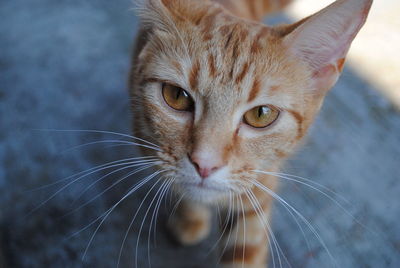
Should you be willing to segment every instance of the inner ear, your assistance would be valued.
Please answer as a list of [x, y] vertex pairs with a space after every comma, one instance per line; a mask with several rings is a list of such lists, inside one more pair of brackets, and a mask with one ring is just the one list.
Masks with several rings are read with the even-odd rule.
[[339, 74], [338, 67], [332, 64], [328, 65], [323, 67], [313, 72], [312, 77], [313, 82], [314, 82], [313, 86], [320, 91], [324, 93], [328, 91], [334, 86], [337, 81]]
[[310, 70], [312, 78], [317, 80], [315, 84], [322, 90], [327, 90], [334, 84], [343, 68], [344, 60], [352, 42], [359, 31], [365, 22], [373, 0], [338, 0], [326, 8], [315, 14], [305, 19], [286, 28], [286, 34], [283, 38], [283, 43], [293, 55], [306, 64]]

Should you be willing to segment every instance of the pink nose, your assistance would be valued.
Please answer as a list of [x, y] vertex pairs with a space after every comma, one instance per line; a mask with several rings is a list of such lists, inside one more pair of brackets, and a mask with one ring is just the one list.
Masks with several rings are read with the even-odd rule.
[[222, 165], [221, 161], [214, 161], [217, 160], [212, 157], [209, 157], [203, 156], [196, 154], [191, 154], [193, 155], [188, 155], [189, 159], [197, 171], [199, 175], [202, 179], [206, 179], [208, 177], [214, 172], [218, 170], [218, 169], [222, 167]]

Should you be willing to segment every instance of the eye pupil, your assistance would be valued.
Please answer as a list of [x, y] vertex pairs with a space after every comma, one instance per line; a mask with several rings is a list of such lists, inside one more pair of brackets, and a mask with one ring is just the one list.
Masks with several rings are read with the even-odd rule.
[[265, 113], [264, 109], [266, 108], [264, 107], [259, 107], [258, 110], [258, 117], [260, 117]]
[[177, 86], [170, 85], [170, 84], [163, 83], [162, 86], [162, 94], [166, 103], [172, 108], [176, 110], [183, 111], [189, 111], [193, 110], [194, 104], [193, 100], [189, 94], [183, 89]]
[[279, 110], [275, 108], [270, 106], [265, 105], [263, 106], [259, 106], [252, 109], [245, 113], [244, 117], [243, 119], [245, 123], [253, 127], [258, 128], [264, 128], [270, 125], [278, 118], [279, 114]]
[[258, 117], [260, 118], [264, 116], [267, 116], [271, 111], [271, 109], [269, 107], [265, 106], [260, 106], [258, 110]]
[[181, 94], [181, 90], [179, 88], [178, 90], [177, 88], [176, 93], [175, 99], [178, 100], [180, 98]]

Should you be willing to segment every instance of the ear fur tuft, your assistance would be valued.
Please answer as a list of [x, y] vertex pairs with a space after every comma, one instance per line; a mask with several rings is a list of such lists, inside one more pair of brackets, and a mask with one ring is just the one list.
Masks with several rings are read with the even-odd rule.
[[311, 16], [305, 20], [284, 38], [284, 44], [296, 55], [302, 59], [316, 72], [325, 67], [331, 65], [336, 66], [339, 73], [343, 66], [344, 59], [354, 38], [364, 24], [371, 6], [373, 0], [339, 0], [317, 13]]

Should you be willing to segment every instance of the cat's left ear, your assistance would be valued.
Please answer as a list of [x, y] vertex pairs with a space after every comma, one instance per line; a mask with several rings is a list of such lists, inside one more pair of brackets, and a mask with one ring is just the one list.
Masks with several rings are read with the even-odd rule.
[[317, 13], [309, 17], [302, 22], [298, 23], [296, 28], [283, 38], [283, 44], [297, 57], [303, 60], [311, 69], [315, 89], [326, 91], [330, 89], [336, 82], [342, 69], [346, 55], [354, 38], [364, 24], [372, 4], [372, 0], [339, 0]]

